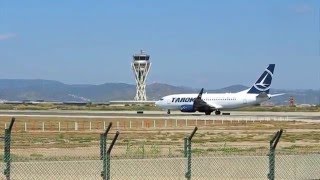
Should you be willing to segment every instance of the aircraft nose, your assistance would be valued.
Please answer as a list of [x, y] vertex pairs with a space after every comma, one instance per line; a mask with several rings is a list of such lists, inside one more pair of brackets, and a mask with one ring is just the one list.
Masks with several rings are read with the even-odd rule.
[[160, 107], [164, 105], [164, 99], [161, 99], [155, 102], [155, 106], [159, 106]]

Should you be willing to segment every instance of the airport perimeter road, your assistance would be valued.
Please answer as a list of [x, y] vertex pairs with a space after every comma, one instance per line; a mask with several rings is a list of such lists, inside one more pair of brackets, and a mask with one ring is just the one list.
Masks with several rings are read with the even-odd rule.
[[30, 117], [62, 117], [85, 118], [142, 118], [167, 119], [188, 119], [211, 120], [219, 119], [242, 120], [248, 120], [252, 119], [261, 120], [285, 120], [289, 121], [293, 120], [310, 121], [320, 122], [320, 112], [259, 112], [237, 111], [228, 111], [232, 115], [221, 115], [217, 116], [215, 115], [211, 115], [207, 116], [201, 113], [184, 113], [177, 111], [173, 111], [171, 115], [167, 115], [165, 111], [146, 111], [145, 110], [143, 114], [139, 114], [135, 111], [70, 111], [56, 110], [36, 111], [28, 110], [24, 111], [6, 110], [0, 110], [0, 116], [7, 117], [15, 116], [17, 117], [21, 116]]
[[[268, 167], [268, 156], [231, 156], [229, 157], [204, 157], [202, 158], [194, 157], [192, 161], [192, 179], [267, 179]], [[12, 163], [12, 179], [87, 179], [101, 179], [100, 174], [102, 167], [102, 161], [71, 161], [37, 162], [18, 162]], [[186, 170], [186, 160], [182, 158], [160, 158], [155, 159], [137, 159], [111, 160], [111, 179], [117, 179], [121, 180], [132, 179], [185, 179], [184, 175]], [[276, 179], [320, 179], [320, 154], [314, 154], [312, 155], [278, 155], [276, 159]]]

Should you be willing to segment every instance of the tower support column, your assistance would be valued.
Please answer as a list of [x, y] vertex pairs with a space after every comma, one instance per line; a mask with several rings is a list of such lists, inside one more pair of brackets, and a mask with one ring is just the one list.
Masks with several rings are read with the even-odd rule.
[[145, 53], [145, 52], [141, 50], [140, 54], [137, 54], [133, 55], [133, 61], [131, 65], [132, 68], [135, 76], [136, 84], [136, 94], [134, 98], [134, 100], [139, 101], [145, 101], [147, 100], [146, 91], [146, 79], [150, 69], [151, 65], [150, 60], [149, 62], [150, 56]]

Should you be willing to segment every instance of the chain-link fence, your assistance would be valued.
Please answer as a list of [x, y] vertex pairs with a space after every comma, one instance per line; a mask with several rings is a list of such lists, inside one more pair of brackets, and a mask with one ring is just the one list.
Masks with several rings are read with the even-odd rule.
[[[244, 179], [268, 179], [269, 168], [269, 140], [273, 137], [275, 129], [269, 129], [265, 132], [251, 130], [250, 125], [245, 125], [242, 133], [238, 130], [242, 127], [231, 129], [232, 135], [228, 131], [217, 129], [213, 130], [213, 126], [200, 128], [191, 140], [191, 161], [188, 162], [188, 150], [184, 140], [186, 136], [190, 136], [193, 127], [172, 129], [148, 129], [134, 128], [122, 131], [111, 153], [110, 170], [110, 179], [189, 179]], [[104, 167], [101, 149], [101, 133], [105, 132], [105, 127], [100, 130], [84, 131], [30, 131], [26, 132], [22, 130], [16, 132], [14, 125], [11, 137], [10, 160], [11, 158], [10, 179], [102, 179]], [[313, 130], [308, 134], [315, 137], [299, 143], [305, 134], [292, 138], [290, 132], [284, 132], [283, 136], [279, 143], [283, 145], [276, 148], [274, 179], [320, 179], [320, 158], [318, 140], [316, 128], [308, 124]], [[107, 150], [115, 134], [117, 129], [112, 127], [107, 137]], [[1, 167], [5, 171], [7, 164], [5, 154], [1, 153], [4, 157]], [[2, 150], [5, 146], [3, 141], [1, 141]], [[6, 179], [6, 175], [2, 173], [2, 178]]]

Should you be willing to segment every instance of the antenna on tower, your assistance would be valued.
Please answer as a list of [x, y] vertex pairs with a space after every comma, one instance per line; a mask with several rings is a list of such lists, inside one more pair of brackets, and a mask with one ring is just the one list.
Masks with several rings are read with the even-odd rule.
[[140, 49], [140, 54], [134, 54], [133, 56], [133, 60], [131, 64], [135, 77], [136, 83], [136, 94], [134, 98], [134, 100], [139, 101], [145, 101], [147, 100], [146, 91], [146, 79], [149, 72], [151, 66], [151, 62], [149, 61], [150, 57], [145, 51], [141, 50]]

